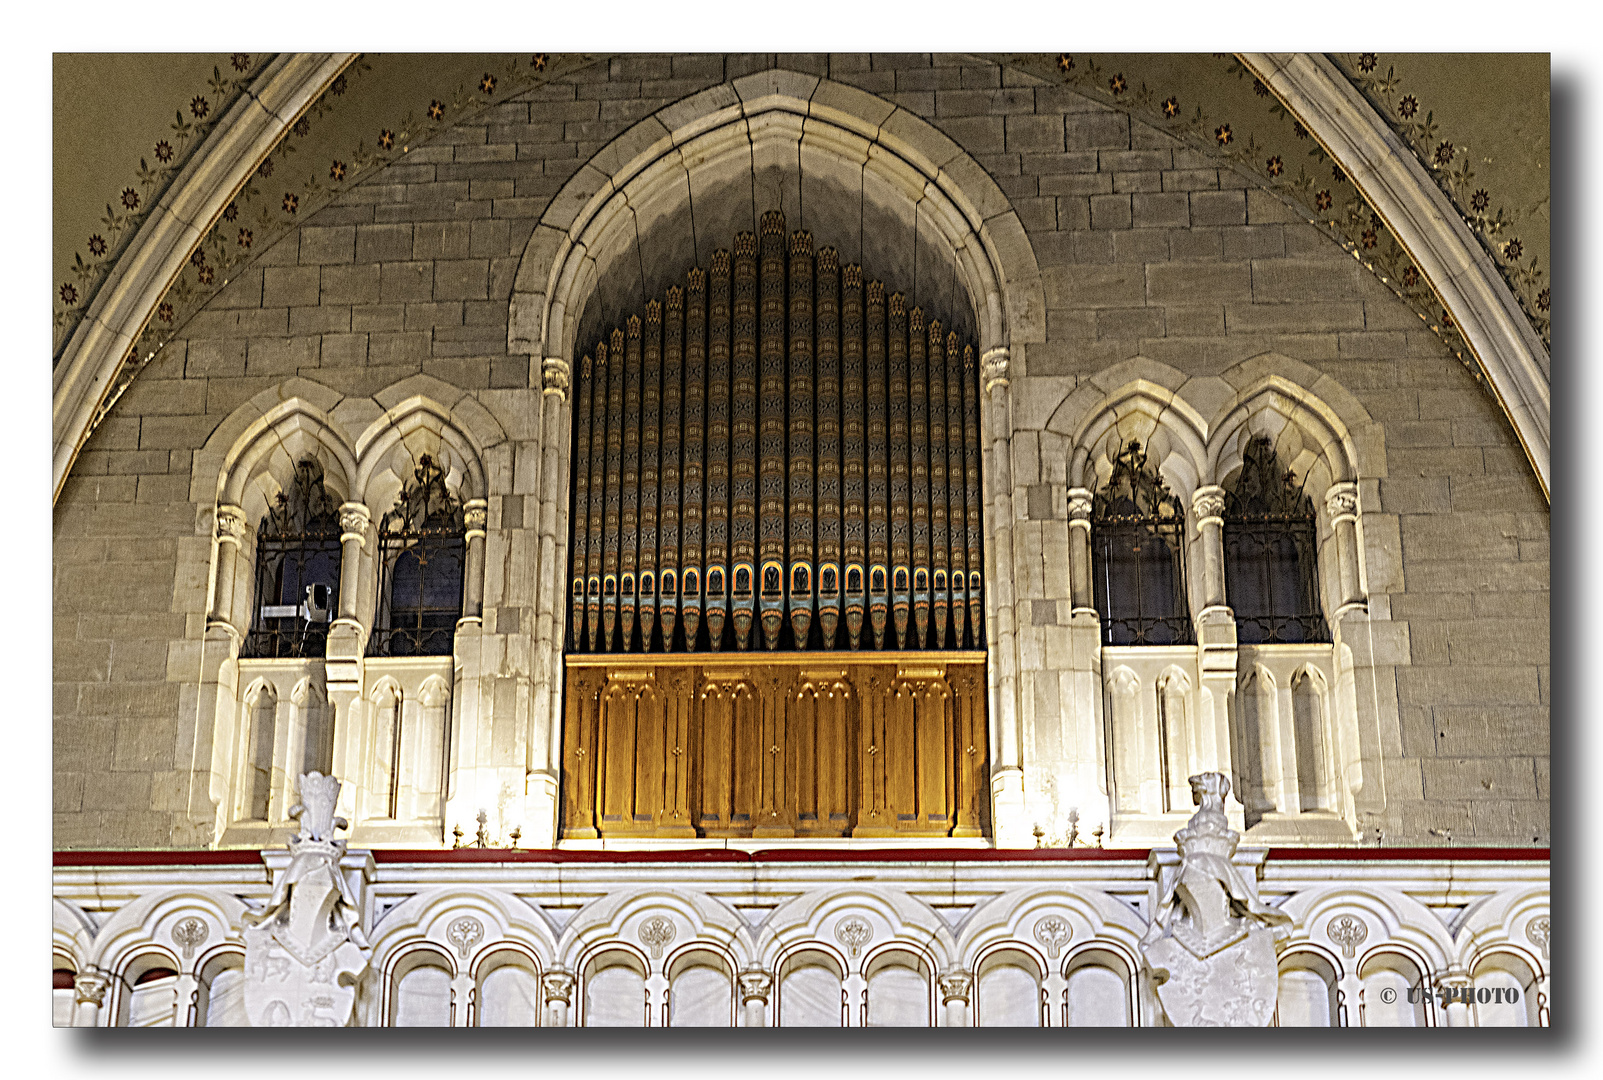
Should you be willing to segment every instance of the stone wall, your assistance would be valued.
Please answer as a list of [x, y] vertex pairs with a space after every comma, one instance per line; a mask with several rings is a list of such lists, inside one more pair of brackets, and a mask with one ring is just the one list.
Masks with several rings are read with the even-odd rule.
[[1014, 350], [1015, 577], [1020, 604], [1021, 712], [1027, 734], [1066, 710], [1047, 665], [1050, 634], [1067, 616], [1065, 461], [1043, 429], [1055, 406], [1100, 372], [1139, 356], [1203, 378], [1270, 351], [1333, 378], [1384, 430], [1384, 475], [1363, 477], [1364, 537], [1372, 615], [1393, 622], [1397, 722], [1383, 732], [1387, 812], [1374, 822], [1390, 843], [1546, 843], [1548, 815], [1548, 510], [1511, 428], [1496, 405], [1407, 308], [1351, 258], [1237, 175], [1155, 131], [1060, 87], [972, 58], [920, 55], [624, 57], [604, 61], [446, 132], [319, 212], [233, 280], [146, 369], [85, 447], [54, 510], [55, 844], [59, 849], [204, 845], [188, 823], [204, 749], [195, 745], [196, 659], [204, 632], [216, 464], [196, 456], [225, 416], [296, 375], [355, 401], [345, 413], [357, 430], [383, 407], [372, 395], [419, 373], [477, 398], [515, 445], [507, 476], [492, 479], [485, 603], [486, 669], [506, 674], [506, 695], [527, 687], [535, 523], [523, 510], [537, 467], [541, 391], [529, 357], [507, 355], [508, 298], [523, 248], [548, 202], [591, 155], [637, 120], [692, 92], [773, 65], [812, 73], [880, 95], [927, 119], [967, 150], [1001, 185], [1029, 234], [1046, 291], [1047, 341]]

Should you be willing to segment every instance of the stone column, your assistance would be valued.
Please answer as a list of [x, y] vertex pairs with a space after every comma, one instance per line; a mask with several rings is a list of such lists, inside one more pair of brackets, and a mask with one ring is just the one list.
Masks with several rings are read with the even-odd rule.
[[546, 1026], [559, 1027], [569, 1026], [569, 1010], [575, 986], [575, 978], [573, 974], [561, 969], [555, 969], [544, 974], [541, 981], [547, 1007]]
[[1437, 981], [1437, 985], [1448, 990], [1452, 996], [1447, 998], [1445, 1008], [1448, 1027], [1468, 1027], [1472, 1025], [1469, 997], [1473, 990], [1473, 981], [1467, 973], [1461, 970], [1451, 970]]
[[1017, 617], [1013, 584], [1015, 575], [1013, 482], [1011, 464], [1011, 421], [1008, 347], [1001, 346], [989, 349], [981, 356], [981, 378], [987, 405], [982, 424], [982, 438], [990, 438], [990, 452], [985, 464], [985, 493], [990, 513], [984, 520], [989, 540], [985, 550], [985, 576], [989, 652], [996, 662], [991, 668], [991, 701], [996, 743], [991, 747], [991, 785], [993, 808], [993, 831], [997, 847], [1026, 848], [1034, 845], [1026, 808], [1017, 698], [1018, 694]]
[[464, 505], [466, 556], [464, 573], [463, 620], [479, 620], [482, 614], [482, 609], [487, 511], [487, 499], [477, 498], [468, 500]]
[[224, 625], [237, 631], [233, 624], [234, 584], [237, 573], [237, 562], [246, 526], [244, 511], [238, 506], [219, 504], [216, 509], [214, 521], [214, 536], [218, 545], [212, 604], [207, 626]]
[[968, 1010], [973, 977], [968, 971], [954, 970], [940, 977], [939, 985], [945, 1010], [945, 1027], [965, 1027], [970, 1026]]
[[1366, 605], [1366, 600], [1360, 582], [1356, 526], [1358, 510], [1358, 486], [1351, 482], [1341, 482], [1331, 485], [1326, 494], [1326, 506], [1331, 518], [1336, 544], [1339, 573], [1339, 588], [1338, 619], [1340, 611], [1349, 607]]
[[753, 965], [741, 971], [738, 976], [742, 1007], [742, 1027], [766, 1027], [766, 1010], [773, 983], [773, 975]]
[[1217, 485], [1206, 485], [1196, 489], [1192, 497], [1192, 512], [1199, 538], [1200, 556], [1201, 612], [1227, 605], [1225, 585], [1222, 518], [1225, 502], [1225, 491]]
[[110, 984], [110, 979], [106, 973], [92, 968], [76, 975], [74, 980], [75, 998], [75, 1009], [72, 1026], [79, 1027], [95, 1027], [99, 1025], [99, 1012]]
[[538, 557], [533, 615], [532, 700], [529, 715], [525, 834], [531, 847], [552, 847], [556, 842], [561, 744], [562, 698], [561, 638], [565, 624], [567, 515], [571, 408], [568, 399], [570, 367], [561, 357], [548, 357], [543, 360], [540, 436], [540, 464], [535, 497], [525, 504], [525, 526], [536, 529]]
[[1092, 492], [1085, 488], [1070, 488], [1068, 492], [1069, 550], [1070, 562], [1071, 596], [1073, 612], [1094, 611], [1094, 590], [1090, 538], [1092, 505]]
[[343, 621], [353, 621], [357, 618], [362, 558], [370, 520], [370, 509], [361, 502], [346, 502], [341, 505], [339, 513], [341, 532], [341, 566], [337, 618]]
[[[1229, 608], [1225, 578], [1222, 524], [1226, 493], [1217, 485], [1203, 485], [1192, 493], [1191, 510], [1198, 536], [1192, 570], [1198, 576], [1196, 628], [1201, 691], [1197, 709], [1197, 747], [1200, 767], [1233, 776], [1229, 715], [1231, 699], [1235, 691], [1238, 666], [1238, 641], [1233, 611]], [[1225, 800], [1226, 811], [1233, 823], [1241, 823], [1243, 793], [1232, 789]]]

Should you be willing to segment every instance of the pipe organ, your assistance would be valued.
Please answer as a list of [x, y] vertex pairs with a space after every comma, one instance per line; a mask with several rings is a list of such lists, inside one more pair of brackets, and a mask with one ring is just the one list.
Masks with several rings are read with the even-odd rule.
[[771, 210], [761, 222], [598, 340], [581, 360], [575, 419], [565, 745], [565, 836], [978, 835], [985, 780], [984, 660], [978, 379], [974, 344], [828, 247], [816, 252], [809, 232], [787, 232], [783, 214]]

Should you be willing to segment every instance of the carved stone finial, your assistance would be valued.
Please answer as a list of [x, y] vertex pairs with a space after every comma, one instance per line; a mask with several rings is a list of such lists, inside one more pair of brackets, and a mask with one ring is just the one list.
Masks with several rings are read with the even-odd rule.
[[1093, 493], [1087, 488], [1070, 488], [1067, 492], [1068, 517], [1071, 527], [1077, 526], [1089, 529], [1093, 506]]
[[1230, 828], [1223, 803], [1231, 785], [1225, 774], [1210, 771], [1189, 777], [1193, 798], [1200, 807], [1185, 827], [1176, 833], [1180, 867], [1165, 889], [1141, 948], [1151, 982], [1170, 1022], [1175, 1026], [1267, 1026], [1274, 1013], [1278, 987], [1277, 946], [1289, 936], [1291, 918], [1258, 899], [1255, 891], [1232, 860], [1241, 835]]
[[938, 982], [942, 997], [943, 1004], [956, 1000], [968, 1002], [973, 983], [973, 974], [962, 970], [955, 970], [940, 976]]
[[1049, 959], [1056, 960], [1063, 946], [1068, 943], [1072, 935], [1072, 929], [1066, 920], [1056, 915], [1049, 915], [1041, 918], [1035, 923], [1034, 934], [1037, 941], [1047, 948]]
[[1222, 516], [1224, 512], [1226, 499], [1224, 489], [1217, 485], [1206, 485], [1196, 489], [1192, 496], [1192, 508], [1198, 529], [1208, 525], [1222, 525]]
[[981, 357], [982, 385], [987, 395], [991, 394], [995, 387], [1010, 385], [1009, 380], [1010, 352], [1006, 346], [999, 346], [986, 351]]
[[339, 868], [347, 843], [334, 837], [335, 831], [349, 826], [335, 811], [341, 785], [338, 779], [314, 771], [299, 777], [300, 802], [290, 808], [290, 816], [298, 819], [299, 832], [287, 842], [291, 858], [287, 867], [275, 875], [272, 894], [265, 907], [244, 917], [246, 950], [244, 995], [245, 1012], [251, 1026], [346, 1026], [355, 1001], [355, 982], [368, 965], [370, 948], [359, 926], [360, 909]]
[[1358, 512], [1358, 496], [1357, 485], [1349, 482], [1334, 483], [1326, 492], [1326, 504], [1333, 523], [1356, 519]]
[[561, 401], [566, 401], [571, 383], [571, 366], [568, 361], [560, 357], [545, 357], [541, 363], [541, 377], [543, 394], [556, 396]]
[[1369, 931], [1366, 923], [1360, 918], [1350, 915], [1344, 915], [1330, 921], [1326, 929], [1326, 934], [1330, 941], [1341, 948], [1344, 958], [1351, 959], [1356, 958], [1356, 949], [1367, 939]]
[[74, 979], [75, 1002], [81, 1004], [100, 1006], [110, 985], [110, 977], [103, 972], [91, 969], [77, 974]]
[[773, 975], [755, 966], [744, 969], [738, 973], [737, 979], [741, 995], [742, 1005], [756, 1000], [766, 1004], [772, 989]]
[[341, 503], [339, 510], [339, 522], [341, 530], [341, 543], [353, 539], [364, 546], [371, 515], [370, 509], [364, 503], [356, 502]]
[[476, 538], [481, 538], [486, 535], [487, 515], [487, 501], [483, 499], [469, 499], [463, 505], [464, 539], [469, 542]]
[[663, 916], [653, 916], [643, 922], [638, 932], [640, 941], [649, 948], [653, 959], [660, 959], [664, 948], [672, 942], [676, 936], [676, 929], [672, 921]]
[[835, 935], [838, 941], [849, 949], [850, 955], [854, 958], [858, 956], [863, 946], [871, 940], [873, 935], [872, 929], [866, 921], [856, 916], [851, 916], [840, 921], [837, 925]]
[[219, 504], [216, 509], [214, 524], [214, 536], [220, 542], [230, 542], [238, 545], [242, 540], [248, 527], [244, 512], [240, 507], [226, 504]]
[[484, 938], [484, 926], [478, 918], [471, 916], [464, 916], [454, 920], [449, 924], [446, 934], [447, 939], [457, 950], [463, 960], [468, 959], [474, 947]]
[[569, 1005], [575, 986], [575, 978], [572, 973], [559, 969], [544, 973], [541, 978], [542, 988], [547, 1001], [559, 1001]]
[[209, 935], [209, 926], [203, 919], [191, 916], [178, 921], [173, 930], [172, 935], [174, 943], [180, 946], [184, 961], [192, 959], [196, 948], [204, 943]]

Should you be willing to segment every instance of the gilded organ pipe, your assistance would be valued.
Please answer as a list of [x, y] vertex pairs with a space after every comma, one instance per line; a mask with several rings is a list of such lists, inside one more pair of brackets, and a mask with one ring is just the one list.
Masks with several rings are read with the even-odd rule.
[[723, 249], [601, 339], [581, 362], [582, 382], [575, 405], [569, 652], [973, 650], [983, 648], [979, 411], [975, 348], [954, 330], [827, 248], [815, 252], [811, 233], [786, 231], [784, 216], [772, 211]]

